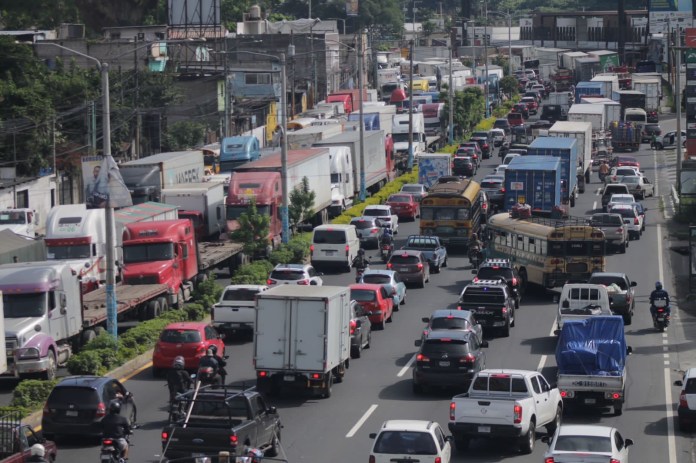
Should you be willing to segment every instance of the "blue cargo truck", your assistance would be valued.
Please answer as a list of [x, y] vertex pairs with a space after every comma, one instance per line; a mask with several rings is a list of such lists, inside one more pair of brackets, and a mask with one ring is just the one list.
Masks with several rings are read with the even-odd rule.
[[561, 160], [557, 158], [548, 156], [527, 156], [515, 157], [509, 164], [505, 172], [505, 209], [510, 210], [517, 204], [526, 204], [530, 206], [533, 214], [559, 216], [567, 215], [567, 209], [562, 206], [561, 179]]
[[527, 156], [553, 156], [560, 159], [561, 163], [561, 182], [562, 204], [569, 204], [571, 208], [575, 206], [575, 201], [578, 195], [577, 177], [578, 163], [578, 155], [577, 140], [573, 138], [547, 137], [538, 137], [528, 146]]
[[611, 98], [611, 95], [605, 94], [605, 86], [603, 82], [582, 81], [578, 83], [575, 88], [575, 101], [579, 103], [582, 97], [600, 97]]

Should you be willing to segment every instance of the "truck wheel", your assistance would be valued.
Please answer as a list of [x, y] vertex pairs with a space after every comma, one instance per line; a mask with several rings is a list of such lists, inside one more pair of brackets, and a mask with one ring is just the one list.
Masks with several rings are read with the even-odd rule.
[[183, 308], [184, 304], [184, 296], [183, 289], [181, 288], [180, 287], [177, 293], [177, 301], [175, 305], [174, 304], [175, 309], [179, 310]]
[[325, 398], [330, 398], [332, 394], [333, 378], [332, 372], [330, 371], [329, 371], [326, 376], [325, 383], [322, 393], [322, 397]]
[[280, 429], [273, 430], [274, 431], [272, 440], [268, 449], [266, 452], [266, 456], [275, 457], [279, 455], [280, 451]]
[[526, 454], [531, 454], [534, 448], [536, 436], [535, 425], [535, 421], [530, 421], [529, 428], [528, 432], [522, 438], [520, 445], [520, 449], [521, 453]]
[[614, 416], [621, 416], [622, 414], [622, 407], [623, 403], [621, 402], [615, 402], [613, 407], [614, 409]]
[[470, 438], [466, 437], [455, 437], [454, 440], [454, 445], [456, 449], [456, 450], [461, 452], [466, 451], [469, 447], [470, 442]]
[[157, 298], [157, 302], [159, 303], [160, 307], [160, 312], [163, 313], [168, 311], [169, 309], [169, 305], [167, 299], [167, 298], [162, 296], [162, 297]]
[[52, 380], [56, 378], [57, 364], [56, 360], [56, 356], [53, 350], [48, 350], [48, 365], [46, 370], [43, 374], [43, 378], [46, 380]]
[[360, 358], [361, 356], [362, 350], [362, 346], [359, 342], [358, 346], [351, 349], [351, 357], [354, 358]]
[[97, 337], [96, 332], [92, 329], [85, 329], [82, 334], [81, 336], [82, 342], [82, 346], [86, 345]]
[[508, 322], [504, 328], [502, 328], [501, 333], [502, 333], [502, 337], [509, 337], [510, 333], [510, 325], [509, 320]]
[[153, 319], [159, 316], [160, 312], [160, 306], [158, 301], [156, 300], [152, 300], [148, 302], [146, 313], [147, 319]]

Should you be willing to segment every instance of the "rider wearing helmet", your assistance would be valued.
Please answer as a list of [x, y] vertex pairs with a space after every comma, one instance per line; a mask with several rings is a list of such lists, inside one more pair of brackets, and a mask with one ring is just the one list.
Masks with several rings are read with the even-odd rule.
[[207, 350], [205, 356], [201, 358], [199, 366], [212, 366], [220, 377], [221, 381], [224, 386], [225, 380], [227, 373], [224, 367], [226, 366], [226, 361], [221, 357], [217, 355], [218, 349], [216, 345], [210, 345]]
[[167, 374], [167, 383], [170, 395], [170, 402], [173, 402], [177, 394], [183, 393], [190, 389], [192, 382], [188, 372], [184, 369], [185, 365], [185, 360], [183, 356], [177, 356], [173, 362], [173, 369], [169, 370]]
[[668, 319], [671, 313], [670, 300], [669, 296], [667, 291], [663, 289], [663, 284], [659, 281], [655, 283], [655, 290], [651, 292], [649, 300], [650, 300], [650, 311], [653, 318], [654, 319], [656, 313], [656, 309], [654, 303], [657, 300], [666, 300], [665, 313]]
[[383, 228], [383, 232], [382, 243], [385, 244], [391, 245], [393, 238], [393, 233], [390, 227]]
[[365, 256], [365, 252], [363, 249], [359, 249], [357, 254], [355, 258], [353, 259], [352, 263], [353, 267], [357, 270], [363, 270], [367, 267], [369, 266], [369, 262], [367, 258]]
[[132, 431], [128, 419], [120, 415], [121, 403], [119, 400], [112, 400], [109, 404], [109, 414], [102, 419], [101, 424], [104, 437], [112, 438], [115, 445], [120, 452], [123, 459], [127, 461], [129, 447], [126, 438]]
[[245, 446], [243, 456], [247, 463], [261, 463], [263, 458], [264, 454], [260, 449], [247, 446]]
[[41, 444], [36, 442], [30, 449], [30, 458], [26, 461], [34, 463], [47, 463], [47, 460], [45, 458], [45, 452], [46, 454], [45, 447]]

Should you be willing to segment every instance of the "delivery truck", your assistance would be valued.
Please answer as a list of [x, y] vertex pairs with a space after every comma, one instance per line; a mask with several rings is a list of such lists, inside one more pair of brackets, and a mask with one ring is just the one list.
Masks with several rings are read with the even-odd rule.
[[524, 204], [531, 207], [532, 213], [542, 215], [550, 215], [556, 217], [567, 216], [567, 208], [562, 204], [561, 189], [561, 160], [557, 157], [528, 155], [514, 158], [510, 163], [505, 171], [505, 209], [510, 210], [518, 204]]
[[576, 103], [571, 106], [568, 112], [568, 122], [591, 122], [593, 131], [597, 132], [606, 130], [606, 123], [604, 119], [605, 115], [604, 109], [603, 107], [591, 104], [578, 104]]
[[595, 75], [591, 80], [592, 83], [601, 82], [603, 86], [602, 96], [607, 98], [611, 98], [612, 92], [620, 90], [619, 83], [619, 79], [617, 74], [613, 73], [604, 73]]
[[161, 153], [124, 163], [119, 166], [120, 172], [126, 186], [129, 190], [134, 204], [138, 204], [148, 201], [161, 201], [161, 190], [166, 187], [185, 183], [203, 182], [204, 172], [204, 161], [202, 151], [180, 151], [174, 152]]
[[612, 99], [620, 103], [622, 110], [622, 120], [624, 117], [626, 109], [633, 108], [645, 109], [646, 105], [646, 96], [643, 92], [635, 90], [621, 90], [612, 93]]
[[162, 197], [164, 202], [177, 207], [178, 218], [191, 220], [194, 227], [196, 237], [198, 241], [207, 241], [216, 239], [225, 232], [226, 223], [225, 218], [225, 203], [224, 184], [220, 182], [205, 182], [201, 183], [192, 183], [170, 188], [162, 189]]
[[327, 139], [339, 134], [343, 131], [343, 126], [340, 124], [332, 124], [328, 125], [312, 126], [292, 132], [288, 132], [288, 149], [294, 150], [301, 149], [311, 148], [314, 143]]
[[532, 155], [553, 156], [561, 159], [561, 184], [562, 204], [568, 204], [574, 208], [578, 192], [577, 189], [577, 177], [578, 157], [577, 140], [573, 138], [547, 137], [539, 137], [530, 144], [527, 151], [527, 156]]
[[647, 122], [654, 123], [658, 123], [658, 116], [661, 97], [661, 76], [657, 74], [633, 74], [632, 79], [633, 90], [641, 92], [645, 95], [645, 105], [643, 109], [645, 109], [647, 114]]
[[448, 153], [425, 153], [418, 157], [418, 183], [422, 184], [428, 189], [437, 182], [440, 177], [452, 175], [452, 155]]
[[611, 122], [621, 120], [621, 115], [622, 113], [620, 104], [610, 98], [596, 97], [583, 97], [579, 103], [586, 104], [592, 104], [603, 105], [604, 111], [604, 117], [605, 129], [608, 130]]
[[307, 389], [319, 396], [326, 398], [331, 396], [333, 382], [342, 383], [350, 358], [350, 291], [347, 287], [282, 285], [256, 295], [256, 307], [253, 362], [256, 371], [257, 389], [261, 392], [277, 393], [286, 388]]
[[592, 126], [590, 122], [561, 121], [563, 122], [556, 122], [548, 131], [548, 136], [552, 137], [573, 138], [577, 140], [578, 163], [577, 178], [579, 192], [584, 193], [586, 189], [586, 184], [589, 184], [591, 179], [592, 149]]

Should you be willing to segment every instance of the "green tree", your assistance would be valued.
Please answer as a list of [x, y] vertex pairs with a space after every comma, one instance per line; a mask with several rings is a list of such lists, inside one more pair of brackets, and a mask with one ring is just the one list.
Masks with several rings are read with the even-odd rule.
[[518, 91], [518, 84], [517, 79], [513, 76], [504, 76], [500, 81], [500, 87], [501, 91], [507, 94], [511, 97]]
[[206, 127], [204, 124], [192, 121], [179, 121], [170, 125], [164, 137], [163, 146], [163, 151], [180, 151], [190, 149], [196, 146], [203, 144]]
[[253, 198], [246, 212], [242, 213], [238, 219], [239, 225], [239, 229], [232, 232], [232, 239], [243, 243], [244, 247], [244, 251], [247, 255], [254, 256], [264, 255], [270, 245], [268, 237], [270, 232], [270, 216], [259, 213], [256, 206], [256, 202]]
[[315, 192], [310, 189], [308, 179], [305, 175], [302, 180], [302, 183], [290, 192], [288, 212], [291, 223], [295, 229], [300, 223], [314, 215], [313, 207], [316, 196]]

